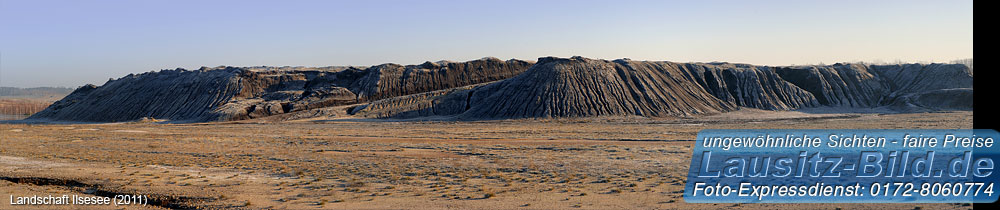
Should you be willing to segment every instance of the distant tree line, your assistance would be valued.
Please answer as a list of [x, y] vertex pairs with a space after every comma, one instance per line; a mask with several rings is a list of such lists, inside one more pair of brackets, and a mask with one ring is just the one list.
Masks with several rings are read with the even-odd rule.
[[0, 114], [11, 115], [30, 115], [43, 110], [48, 107], [52, 103], [47, 101], [24, 99], [0, 99]]
[[969, 67], [970, 70], [974, 69], [973, 68], [973, 58], [969, 58], [965, 59], [960, 59], [952, 61], [951, 62], [951, 63], [956, 64], [963, 64]]
[[[888, 65], [911, 64], [916, 63], [919, 64], [927, 64], [936, 63], [933, 61], [928, 62], [926, 61], [918, 61], [914, 62], [908, 61], [904, 61], [900, 59], [897, 59], [893, 61], [874, 60], [872, 61], [862, 61], [844, 62], [850, 64], [873, 65]], [[953, 60], [946, 63], [953, 64], [962, 64], [968, 66], [971, 70], [973, 67], [973, 58], [968, 58], [962, 59]], [[814, 64], [822, 66], [826, 64], [821, 62], [817, 64]]]
[[28, 88], [6, 87], [0, 87], [0, 96], [19, 96], [17, 97], [26, 96], [34, 97], [53, 96], [64, 96], [68, 94], [74, 90], [70, 88], [58, 87], [44, 87]]

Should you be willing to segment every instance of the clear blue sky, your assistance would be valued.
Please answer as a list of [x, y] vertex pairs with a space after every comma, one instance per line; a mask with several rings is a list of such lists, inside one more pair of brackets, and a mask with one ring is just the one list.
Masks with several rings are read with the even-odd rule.
[[971, 0], [947, 1], [890, 0], [880, 1], [822, 1], [800, 0], [776, 1], [581, 1], [376, 1], [305, 1], [190, 1], [186, 0], [114, 1], [83, 0], [69, 1], [30, 0], [0, 0], [0, 86], [32, 87], [39, 86], [61, 86], [74, 87], [88, 83], [102, 84], [109, 78], [117, 78], [127, 74], [179, 67], [193, 69], [203, 66], [302, 66], [369, 65], [385, 63], [416, 64], [426, 61], [448, 60], [463, 61], [489, 56], [533, 60], [543, 56], [581, 56], [606, 59], [661, 60], [683, 62], [724, 61], [768, 65], [831, 63], [846, 61], [946, 61], [973, 56], [973, 8]]

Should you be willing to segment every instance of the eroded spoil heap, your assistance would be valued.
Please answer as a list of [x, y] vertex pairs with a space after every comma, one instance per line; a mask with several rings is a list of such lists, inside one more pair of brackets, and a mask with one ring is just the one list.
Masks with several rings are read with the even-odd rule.
[[691, 116], [732, 111], [743, 107], [772, 110], [792, 110], [806, 107], [825, 106], [852, 108], [887, 107], [904, 111], [926, 111], [947, 109], [972, 110], [972, 70], [960, 64], [936, 64], [874, 65], [840, 64], [824, 66], [774, 67], [724, 63], [684, 63], [620, 60], [608, 61], [578, 57], [566, 58], [543, 57], [537, 63], [515, 60], [504, 61], [489, 58], [465, 62], [444, 62], [405, 66], [386, 64], [361, 69], [354, 67], [263, 71], [249, 68], [202, 69], [197, 71], [172, 70], [128, 76], [99, 86], [85, 86], [31, 118], [38, 119], [109, 122], [134, 120], [147, 117], [185, 121], [220, 121], [248, 119], [351, 104], [346, 112], [359, 117], [392, 118], [443, 116], [461, 119], [491, 119], [614, 116]]

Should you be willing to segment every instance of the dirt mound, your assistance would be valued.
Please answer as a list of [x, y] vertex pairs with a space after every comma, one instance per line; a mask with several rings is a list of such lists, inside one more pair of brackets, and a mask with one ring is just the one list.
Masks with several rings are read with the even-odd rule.
[[518, 60], [503, 61], [496, 58], [489, 57], [466, 62], [440, 62], [436, 63], [426, 62], [424, 64], [403, 66], [395, 64], [385, 64], [372, 67], [365, 72], [364, 76], [359, 79], [350, 87], [351, 91], [358, 94], [359, 101], [369, 101], [458, 87], [506, 79], [518, 75], [530, 67], [534, 63]]
[[518, 60], [501, 61], [494, 57], [466, 62], [428, 63], [421, 65], [402, 66], [394, 64], [386, 64], [362, 69], [357, 67], [320, 69], [255, 67], [245, 68], [232, 67], [206, 68], [194, 71], [179, 69], [131, 75], [115, 80], [110, 80], [102, 86], [89, 85], [81, 87], [66, 97], [29, 118], [66, 121], [109, 122], [133, 121], [147, 117], [182, 122], [225, 121], [257, 118], [292, 112], [364, 102], [505, 79], [521, 73], [529, 67], [532, 63]]
[[116, 80], [111, 80], [101, 86], [87, 85], [79, 88], [63, 99], [55, 103], [44, 110], [33, 115], [28, 119], [51, 119], [73, 121], [115, 122], [136, 120], [146, 117], [161, 119], [180, 119], [201, 121], [218, 119], [219, 115], [212, 111], [245, 91], [245, 84], [238, 76], [241, 72], [235, 69], [226, 69], [215, 71], [201, 71], [171, 70], [127, 76]]
[[774, 67], [724, 63], [680, 63], [621, 60], [609, 61], [577, 57], [566, 59], [548, 57], [539, 59], [538, 63], [524, 73], [513, 78], [478, 87], [416, 95], [380, 101], [362, 109], [365, 117], [381, 117], [403, 118], [424, 116], [453, 115], [463, 119], [496, 119], [521, 118], [575, 117], [627, 115], [650, 116], [690, 116], [731, 111], [743, 107], [771, 110], [791, 110], [809, 107], [825, 106], [858, 109], [885, 107], [903, 111], [970, 110], [972, 105], [971, 72], [964, 65], [923, 64], [872, 66], [840, 64], [828, 66]]
[[907, 94], [896, 98], [889, 106], [898, 110], [913, 112], [919, 112], [945, 110], [973, 110], [973, 92], [972, 88], [955, 88], [953, 89], [946, 89], [934, 90]]
[[612, 61], [574, 57], [569, 59], [546, 57], [533, 62], [487, 58], [465, 62], [428, 62], [418, 65], [385, 64], [371, 67], [336, 67], [316, 68], [294, 67], [205, 68], [194, 71], [179, 69], [133, 75], [110, 81], [101, 86], [84, 86], [30, 118], [69, 121], [115, 122], [147, 118], [166, 119], [177, 122], [230, 121], [289, 114], [275, 119], [296, 119], [329, 115], [371, 118], [401, 118], [435, 116], [456, 117], [460, 119], [493, 119], [606, 116], [684, 117], [733, 111], [743, 107], [770, 110], [792, 110], [808, 107], [825, 106], [857, 109], [884, 107], [905, 111], [964, 110], [972, 109], [972, 71], [966, 65], [952, 64], [862, 65], [856, 64], [838, 64], [827, 66], [774, 67], [724, 63], [675, 63], [621, 59]]
[[820, 105], [812, 94], [781, 78], [771, 67], [742, 64], [716, 63], [708, 64], [674, 64], [680, 69], [687, 72], [707, 91], [720, 100], [736, 104], [737, 106], [771, 110], [790, 110]]
[[469, 99], [470, 109], [461, 115], [467, 118], [514, 118], [537, 117], [577, 117], [619, 115], [660, 116], [685, 116], [729, 111], [738, 108], [733, 104], [719, 100], [698, 85], [687, 73], [672, 67], [669, 63], [637, 62], [626, 60], [605, 61], [575, 57], [567, 59], [549, 57], [539, 59], [538, 63], [521, 75], [476, 89]]
[[359, 117], [368, 118], [405, 118], [431, 116], [447, 116], [460, 114], [468, 109], [468, 98], [475, 86], [462, 87], [416, 94], [379, 100], [351, 108], [348, 113]]
[[[905, 107], [920, 107], [931, 110], [939, 109], [933, 104], [968, 104], [971, 110], [971, 95], [967, 98], [942, 98], [941, 103], [917, 102], [912, 99], [917, 96], [929, 94], [933, 95], [947, 89], [967, 89], [960, 92], [971, 92], [973, 76], [972, 71], [966, 65], [956, 64], [922, 64], [880, 65], [836, 64], [831, 66], [789, 67], [777, 68], [777, 73], [784, 79], [813, 94], [822, 105], [831, 106], [861, 107], [866, 108], [884, 106]], [[963, 106], [949, 106], [940, 108], [950, 109]]]
[[873, 74], [863, 65], [835, 65], [831, 66], [817, 66], [799, 67], [777, 68], [777, 73], [784, 79], [813, 94], [817, 99], [820, 104], [828, 106], [869, 107], [878, 106], [888, 93], [886, 84], [883, 83], [880, 78]]

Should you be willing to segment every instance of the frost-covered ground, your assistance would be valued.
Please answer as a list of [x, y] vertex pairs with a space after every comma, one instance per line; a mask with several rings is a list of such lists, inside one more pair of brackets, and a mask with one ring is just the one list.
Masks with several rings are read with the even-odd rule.
[[[302, 209], [326, 208], [525, 209], [602, 209], [615, 208], [638, 209], [701, 209], [710, 208], [771, 209], [782, 208], [833, 209], [837, 208], [936, 209], [971, 208], [959, 204], [688, 204], [681, 198], [693, 140], [698, 130], [714, 128], [857, 128], [972, 128], [972, 112], [915, 113], [911, 114], [869, 113], [777, 112], [754, 109], [692, 119], [595, 118], [533, 120], [469, 121], [306, 120], [276, 123], [239, 122], [198, 124], [119, 123], [113, 124], [0, 124], [0, 194], [85, 194], [98, 192], [147, 194], [160, 202], [147, 208], [279, 208]], [[22, 208], [10, 206], [0, 198], [0, 209]]]

